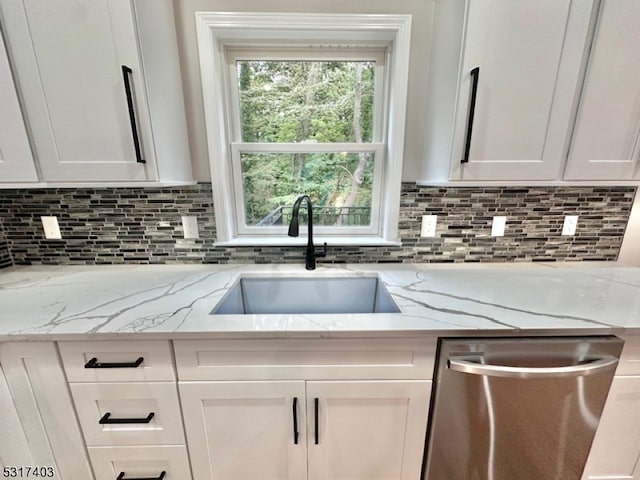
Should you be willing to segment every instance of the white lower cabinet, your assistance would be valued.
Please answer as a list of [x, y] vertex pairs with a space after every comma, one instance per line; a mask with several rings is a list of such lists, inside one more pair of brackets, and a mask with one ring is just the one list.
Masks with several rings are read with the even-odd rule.
[[227, 340], [174, 342], [179, 388], [188, 447], [194, 480], [419, 480], [423, 454], [436, 338], [417, 339]]
[[423, 452], [431, 381], [306, 381], [225, 382], [180, 382], [180, 390], [187, 438], [194, 476], [199, 480], [255, 480], [267, 478], [275, 480], [298, 480], [306, 478], [316, 480], [418, 480]]
[[184, 444], [184, 435], [175, 383], [165, 382], [123, 382], [119, 383], [70, 383], [71, 390], [87, 445], [91, 446], [102, 445], [127, 445]]
[[7, 476], [18, 478], [50, 478], [53, 471], [55, 480], [93, 479], [85, 448], [62, 367], [54, 343], [50, 342], [12, 342], [0, 344], [0, 433], [0, 467], [44, 467], [44, 476], [42, 468], [28, 474], [26, 468], [15, 471], [15, 476], [10, 469]]
[[11, 438], [11, 441], [0, 441], [0, 468], [13, 466], [26, 465], [33, 465], [34, 463], [25, 432], [17, 412], [17, 407], [8, 386], [5, 375], [0, 362], [0, 429], [3, 439]]
[[[308, 480], [414, 480], [419, 478], [424, 450], [426, 423], [431, 385], [431, 381], [308, 381], [306, 390], [307, 414]], [[314, 428], [317, 420], [318, 429]]]
[[624, 336], [625, 343], [619, 365], [612, 383], [585, 469], [582, 480], [640, 480], [640, 336]]
[[583, 480], [640, 480], [640, 375], [630, 377], [618, 377], [614, 378], [585, 470]]
[[143, 478], [149, 480], [153, 479], [162, 480], [183, 480], [191, 478], [186, 450], [184, 446], [138, 446], [134, 447], [90, 447], [88, 450], [97, 480], [135, 480]]
[[[306, 477], [306, 465], [305, 386], [303, 381], [279, 382], [184, 382], [179, 385], [188, 446], [191, 458], [194, 477], [199, 480], [241, 479], [245, 480], [266, 479], [299, 480]], [[294, 441], [294, 431], [296, 424], [297, 419], [298, 442]], [[293, 414], [295, 404], [297, 418]]]
[[124, 341], [60, 342], [59, 347], [79, 420], [93, 469], [97, 480], [191, 480], [191, 473], [186, 448], [171, 345], [169, 341]]

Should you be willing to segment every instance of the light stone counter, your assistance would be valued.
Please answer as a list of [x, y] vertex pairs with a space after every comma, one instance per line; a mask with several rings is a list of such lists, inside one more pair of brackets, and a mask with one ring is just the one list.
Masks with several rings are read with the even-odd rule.
[[[640, 333], [640, 268], [622, 267], [607, 263], [533, 264], [396, 265], [319, 265], [317, 270], [307, 273], [302, 265], [164, 265], [13, 267], [0, 271], [0, 340], [58, 340], [136, 337], [157, 338], [287, 337], [376, 336], [433, 334], [438, 335], [560, 333], [564, 330], [583, 333]], [[209, 315], [240, 275], [273, 275], [282, 276], [350, 276], [379, 274], [402, 313], [396, 314], [299, 315]]]

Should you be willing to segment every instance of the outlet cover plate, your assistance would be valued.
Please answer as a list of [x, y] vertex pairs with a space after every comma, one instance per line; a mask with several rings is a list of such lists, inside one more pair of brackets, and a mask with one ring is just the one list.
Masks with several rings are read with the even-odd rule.
[[421, 237], [435, 237], [436, 233], [437, 215], [423, 215], [422, 218], [421, 233]]
[[45, 239], [62, 239], [58, 221], [56, 216], [41, 216], [41, 221], [43, 226]]
[[571, 236], [575, 235], [579, 216], [577, 215], [567, 215], [564, 219], [562, 234], [564, 236]]
[[493, 218], [492, 225], [491, 236], [495, 237], [500, 236], [504, 236], [505, 229], [507, 217], [505, 216], [494, 216]]
[[195, 239], [199, 238], [199, 231], [198, 226], [197, 217], [193, 216], [182, 216], [183, 235], [185, 239]]

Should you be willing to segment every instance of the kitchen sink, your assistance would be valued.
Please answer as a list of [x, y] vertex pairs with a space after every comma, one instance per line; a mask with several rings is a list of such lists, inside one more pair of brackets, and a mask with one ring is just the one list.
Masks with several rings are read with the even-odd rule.
[[366, 313], [396, 313], [400, 311], [377, 276], [365, 277], [330, 277], [308, 278], [284, 277], [241, 277], [211, 313], [216, 314], [339, 314]]

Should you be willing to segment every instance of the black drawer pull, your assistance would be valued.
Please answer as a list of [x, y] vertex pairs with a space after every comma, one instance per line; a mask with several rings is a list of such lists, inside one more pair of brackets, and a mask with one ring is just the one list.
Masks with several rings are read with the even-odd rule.
[[155, 414], [154, 412], [149, 413], [147, 417], [143, 418], [111, 418], [111, 413], [107, 411], [99, 421], [99, 424], [147, 424], [151, 421]]
[[314, 442], [317, 446], [319, 443], [319, 400], [318, 398], [314, 398], [314, 426], [315, 430], [314, 437]]
[[138, 132], [132, 91], [130, 78], [128, 77], [133, 73], [132, 69], [125, 65], [121, 65], [125, 91], [129, 115], [132, 136], [136, 157], [136, 161], [139, 163], [144, 163], [146, 162], [142, 155], [141, 147]]
[[84, 366], [84, 368], [136, 368], [140, 366], [144, 360], [144, 358], [140, 357], [134, 362], [112, 362], [114, 363], [98, 362], [97, 357], [92, 357]]
[[299, 433], [298, 428], [297, 410], [298, 398], [294, 396], [293, 403], [293, 434], [294, 444], [298, 444]]
[[125, 472], [120, 472], [120, 473], [116, 479], [117, 480], [162, 480], [164, 479], [166, 475], [166, 471], [162, 471], [158, 477], [144, 477], [146, 478], [139, 477], [130, 477], [126, 479], [125, 478]]
[[480, 68], [478, 66], [470, 71], [470, 75], [472, 78], [471, 99], [470, 100], [468, 120], [466, 139], [463, 157], [460, 163], [468, 163], [469, 159], [471, 144], [473, 126], [476, 104]]

